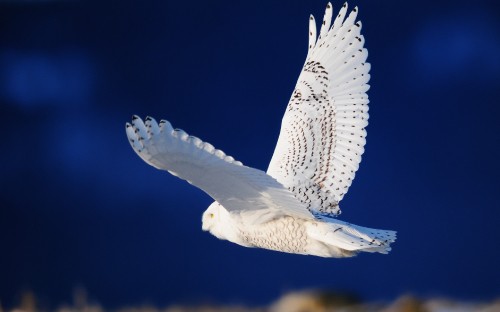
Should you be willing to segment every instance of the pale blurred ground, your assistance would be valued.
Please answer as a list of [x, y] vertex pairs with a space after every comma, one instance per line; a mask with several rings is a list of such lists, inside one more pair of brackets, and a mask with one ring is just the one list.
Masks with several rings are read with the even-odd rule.
[[[88, 302], [86, 292], [80, 289], [75, 292], [73, 305], [63, 305], [53, 311], [60, 312], [102, 312], [106, 311], [127, 312], [232, 312], [336, 312], [340, 311], [345, 312], [361, 312], [365, 311], [382, 312], [500, 312], [500, 299], [490, 302], [463, 302], [441, 298], [425, 299], [420, 299], [410, 295], [404, 295], [391, 302], [362, 302], [353, 295], [322, 291], [313, 291], [293, 292], [285, 295], [269, 305], [261, 307], [246, 307], [242, 305], [216, 305], [212, 304], [192, 306], [188, 305], [175, 305], [163, 308], [146, 305], [126, 307], [109, 310], [96, 303]], [[22, 296], [18, 307], [5, 311], [0, 304], [0, 312], [8, 311], [19, 312], [51, 311], [42, 307], [38, 306], [36, 298], [32, 293], [28, 292]]]

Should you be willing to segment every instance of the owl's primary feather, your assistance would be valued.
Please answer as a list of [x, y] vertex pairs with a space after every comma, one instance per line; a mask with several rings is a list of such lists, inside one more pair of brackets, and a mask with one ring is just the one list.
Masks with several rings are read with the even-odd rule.
[[[131, 144], [138, 155], [147, 163], [158, 169], [166, 170], [176, 176], [185, 180], [203, 190], [232, 213], [245, 215], [249, 224], [266, 222], [263, 216], [290, 215], [301, 218], [313, 218], [310, 212], [295, 198], [293, 194], [273, 178], [260, 170], [245, 166], [234, 158], [215, 148], [210, 144], [202, 141], [196, 137], [190, 136], [182, 130], [173, 128], [169, 122], [164, 120], [158, 125], [154, 119], [147, 117], [145, 122], [135, 115], [131, 123], [126, 125], [126, 130]], [[256, 221], [251, 216], [259, 216]]]
[[390, 244], [396, 240], [396, 232], [367, 228], [351, 224], [332, 218], [340, 213], [338, 204], [347, 191], [359, 166], [364, 149], [368, 116], [368, 99], [367, 95], [370, 65], [366, 61], [367, 55], [361, 30], [361, 22], [356, 22], [357, 8], [353, 9], [346, 19], [347, 3], [343, 5], [332, 24], [333, 7], [328, 3], [318, 38], [314, 16], [309, 19], [309, 46], [307, 58], [283, 118], [281, 130], [277, 145], [267, 172], [245, 166], [211, 145], [172, 127], [169, 122], [163, 121], [158, 125], [155, 120], [149, 117], [144, 122], [136, 116], [126, 126], [127, 135], [134, 150], [147, 163], [159, 169], [166, 170], [203, 190], [216, 201], [203, 213], [203, 230], [209, 231], [217, 237], [248, 247], [258, 247], [292, 253], [315, 255], [325, 257], [348, 257], [360, 251], [386, 253], [390, 251]]

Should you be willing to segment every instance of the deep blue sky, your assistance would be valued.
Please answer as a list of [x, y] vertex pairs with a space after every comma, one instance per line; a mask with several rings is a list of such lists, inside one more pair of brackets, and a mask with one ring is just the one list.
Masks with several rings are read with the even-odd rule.
[[[370, 116], [366, 152], [355, 180], [342, 204], [343, 219], [360, 225], [398, 230], [398, 240], [389, 256], [364, 254], [352, 259], [325, 259], [244, 248], [218, 239], [201, 231], [201, 214], [212, 200], [201, 191], [172, 176], [148, 166], [134, 154], [125, 136], [124, 124], [134, 114], [168, 120], [249, 165], [266, 170], [279, 133], [280, 121], [306, 55], [308, 17], [311, 12], [320, 20], [327, 1], [121, 1], [109, 2], [65, 1], [0, 1], [0, 101], [2, 144], [0, 160], [0, 303], [13, 305], [23, 290], [34, 290], [48, 306], [70, 301], [73, 287], [84, 286], [94, 299], [108, 306], [145, 303], [226, 302], [265, 304], [287, 291], [312, 287], [351, 291], [368, 300], [385, 300], [409, 292], [423, 296], [443, 295], [465, 299], [491, 299], [500, 296], [500, 203], [500, 148], [500, 6], [497, 1], [446, 1], [404, 2], [389, 0], [351, 1], [359, 7], [371, 65]], [[343, 3], [334, 1], [335, 11]]]

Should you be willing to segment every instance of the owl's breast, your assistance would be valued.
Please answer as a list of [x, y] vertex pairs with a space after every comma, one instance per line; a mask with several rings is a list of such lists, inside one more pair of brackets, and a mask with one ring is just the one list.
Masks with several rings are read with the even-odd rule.
[[256, 247], [291, 253], [303, 254], [307, 254], [307, 248], [310, 239], [307, 234], [305, 225], [303, 220], [288, 216], [287, 216], [255, 226], [249, 226], [239, 229], [240, 238], [246, 246]]

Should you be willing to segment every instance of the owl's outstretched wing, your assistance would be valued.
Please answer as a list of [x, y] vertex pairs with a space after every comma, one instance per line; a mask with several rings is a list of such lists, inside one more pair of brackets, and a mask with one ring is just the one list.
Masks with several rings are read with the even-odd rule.
[[276, 148], [267, 172], [290, 190], [314, 213], [336, 215], [340, 213], [338, 203], [346, 193], [358, 169], [364, 149], [366, 133], [365, 128], [368, 123], [368, 99], [367, 95], [370, 65], [366, 63], [367, 51], [364, 47], [364, 39], [360, 32], [362, 23], [356, 22], [357, 8], [356, 6], [346, 18], [347, 2], [340, 10], [331, 27], [332, 5], [328, 3], [318, 39], [316, 39], [316, 23], [311, 14], [309, 25], [309, 49], [305, 64], [299, 77], [283, 118], [280, 134]]
[[147, 163], [158, 169], [166, 170], [172, 174], [191, 183], [204, 191], [232, 213], [245, 213], [246, 220], [251, 223], [257, 223], [264, 222], [272, 216], [289, 215], [305, 218], [314, 218], [306, 208], [304, 204], [297, 200], [291, 192], [273, 178], [262, 171], [245, 166], [211, 145], [178, 129], [173, 129], [169, 121], [161, 121], [159, 126], [155, 120], [149, 117], [143, 122], [139, 117], [134, 116], [131, 123], [126, 123], [126, 133], [135, 152]]

